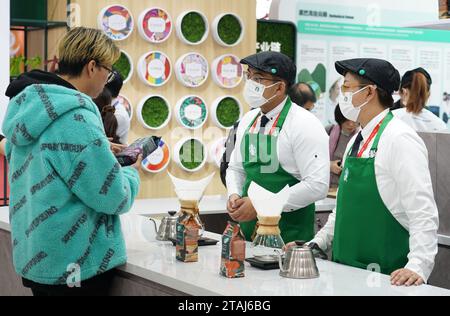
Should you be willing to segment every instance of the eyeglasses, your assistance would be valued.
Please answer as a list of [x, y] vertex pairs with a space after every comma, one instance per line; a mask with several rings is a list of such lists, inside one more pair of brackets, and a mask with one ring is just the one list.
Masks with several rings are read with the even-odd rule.
[[343, 93], [350, 92], [352, 89], [357, 88], [361, 88], [366, 87], [371, 85], [358, 85], [346, 87], [342, 85], [340, 88], [340, 91]]
[[247, 80], [252, 80], [258, 83], [259, 84], [260, 84], [264, 81], [275, 82], [281, 81], [280, 80], [268, 78], [262, 77], [257, 75], [253, 75], [253, 74], [247, 71], [245, 71], [244, 74], [244, 78]]
[[114, 71], [111, 69], [103, 65], [99, 64], [98, 65], [98, 66], [103, 68], [104, 69], [108, 71], [107, 84], [113, 81], [115, 77]]

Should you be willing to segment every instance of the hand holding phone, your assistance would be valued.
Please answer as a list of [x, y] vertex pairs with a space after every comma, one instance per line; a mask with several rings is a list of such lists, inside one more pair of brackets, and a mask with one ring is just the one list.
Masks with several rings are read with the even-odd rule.
[[130, 166], [136, 163], [138, 160], [139, 155], [142, 155], [142, 159], [146, 158], [158, 148], [161, 138], [159, 137], [151, 136], [153, 137], [141, 138], [137, 140], [132, 144], [123, 150], [123, 151], [116, 155], [116, 157], [121, 166]]

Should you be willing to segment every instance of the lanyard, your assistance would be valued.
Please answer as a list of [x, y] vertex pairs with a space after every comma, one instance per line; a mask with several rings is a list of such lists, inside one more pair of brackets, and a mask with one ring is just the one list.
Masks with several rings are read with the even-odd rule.
[[375, 128], [371, 134], [369, 138], [365, 143], [356, 157], [361, 158], [363, 154], [366, 150], [370, 143], [377, 134], [378, 133], [381, 126], [384, 120], [384, 119], [379, 122], [379, 123]]
[[[269, 135], [272, 135], [277, 127], [277, 125], [281, 115], [281, 112], [277, 117], [270, 131]], [[260, 123], [260, 118], [256, 119], [250, 131], [251, 133], [255, 133], [254, 132], [258, 123], [259, 121]]]

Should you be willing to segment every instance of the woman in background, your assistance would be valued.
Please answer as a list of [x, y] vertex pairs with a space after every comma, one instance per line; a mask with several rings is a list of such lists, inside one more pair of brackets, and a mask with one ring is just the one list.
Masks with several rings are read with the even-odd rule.
[[112, 105], [112, 95], [109, 89], [105, 88], [102, 92], [94, 101], [100, 111], [105, 131], [106, 134], [112, 143], [116, 144], [120, 144], [120, 138], [117, 134], [118, 122], [115, 115], [116, 109]]
[[347, 145], [352, 138], [358, 130], [359, 125], [356, 123], [345, 118], [340, 109], [339, 105], [336, 106], [334, 114], [337, 124], [326, 127], [327, 134], [330, 136], [329, 144], [330, 152], [330, 159], [331, 163], [330, 172], [330, 188], [333, 189], [338, 187], [339, 180], [342, 170], [342, 161]]
[[449, 131], [445, 123], [438, 117], [426, 108], [427, 103], [430, 97], [430, 91], [432, 80], [428, 72], [422, 68], [418, 68], [413, 70], [406, 72], [401, 81], [400, 93], [401, 99], [398, 104], [403, 107], [393, 111], [394, 115], [418, 132], [449, 132]]
[[111, 104], [115, 109], [114, 115], [116, 119], [117, 123], [117, 127], [115, 133], [119, 138], [119, 143], [124, 145], [128, 143], [128, 136], [130, 129], [131, 123], [131, 119], [130, 115], [127, 110], [120, 101], [119, 95], [123, 86], [123, 79], [119, 73], [115, 70], [113, 70], [114, 76], [113, 80], [106, 85], [104, 89], [108, 89], [111, 94], [112, 98]]

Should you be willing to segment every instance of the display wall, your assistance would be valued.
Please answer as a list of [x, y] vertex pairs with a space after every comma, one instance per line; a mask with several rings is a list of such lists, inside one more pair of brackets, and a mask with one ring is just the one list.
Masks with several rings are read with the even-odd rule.
[[450, 111], [450, 102], [443, 98], [444, 93], [450, 93], [450, 40], [446, 31], [442, 31], [418, 29], [389, 27], [372, 27], [365, 25], [356, 25], [333, 23], [298, 21], [298, 30], [301, 41], [299, 45], [300, 77], [306, 77], [310, 74], [314, 75], [319, 69], [323, 69], [323, 75], [316, 80], [322, 88], [323, 92], [327, 94], [335, 82], [341, 77], [335, 70], [334, 63], [339, 60], [355, 58], [376, 58], [388, 60], [398, 69], [401, 75], [407, 71], [421, 66], [428, 71], [432, 77], [431, 95], [428, 104], [431, 110], [442, 116]]
[[447, 122], [450, 110], [450, 97], [443, 95], [449, 91], [450, 81], [446, 74], [450, 66], [450, 44], [446, 31], [414, 29], [409, 27], [438, 20], [438, 1], [403, 0], [395, 2], [384, 0], [363, 2], [355, 0], [346, 0], [331, 4], [329, 0], [273, 0], [270, 17], [290, 21], [297, 25], [297, 49], [298, 81], [309, 82], [314, 81], [320, 88], [321, 96], [313, 111], [324, 125], [334, 124], [334, 107], [337, 103], [338, 81], [340, 77], [334, 68], [334, 61], [353, 58], [378, 58], [390, 60], [403, 76], [406, 71], [419, 67], [427, 69], [433, 78], [431, 96], [428, 105], [432, 111]]
[[[116, 43], [132, 59], [134, 71], [130, 79], [124, 86], [122, 93], [131, 103], [133, 112], [129, 142], [141, 137], [153, 135], [161, 136], [170, 150], [173, 158], [179, 141], [186, 137], [194, 137], [202, 141], [207, 146], [208, 156], [210, 156], [210, 145], [228, 134], [226, 129], [218, 127], [212, 116], [214, 102], [218, 97], [231, 96], [240, 101], [244, 112], [248, 110], [241, 95], [243, 85], [243, 81], [233, 88], [221, 88], [212, 75], [215, 59], [225, 54], [234, 54], [238, 59], [254, 53], [256, 49], [256, 2], [252, 0], [243, 1], [239, 0], [218, 1], [202, 0], [156, 0], [150, 1], [120, 0], [113, 3], [125, 6], [131, 13], [134, 19], [133, 31], [129, 37]], [[226, 193], [219, 176], [219, 170], [215, 162], [209, 161], [196, 172], [187, 172], [172, 158], [167, 169], [157, 175], [143, 172], [141, 177], [142, 183], [139, 198], [162, 198], [175, 196], [167, 171], [180, 178], [196, 180], [215, 172], [216, 176], [206, 192], [207, 195], [217, 195]], [[139, 17], [144, 10], [151, 7], [158, 7], [165, 10], [170, 15], [173, 25], [173, 29], [169, 37], [161, 43], [156, 44], [145, 41], [138, 29]], [[199, 45], [187, 45], [177, 36], [175, 27], [178, 16], [186, 10], [198, 10], [208, 19], [210, 31], [205, 41]], [[158, 95], [170, 105], [172, 117], [166, 126], [159, 130], [146, 129], [137, 112], [143, 98], [150, 95]], [[224, 13], [233, 13], [242, 18], [244, 29], [244, 38], [236, 47], [226, 47], [218, 44], [212, 33], [212, 25], [216, 17]], [[197, 96], [204, 101], [208, 112], [206, 121], [202, 128], [195, 130], [182, 127], [181, 123], [194, 125], [198, 123], [177, 117], [177, 103], [180, 107], [180, 98], [193, 95]], [[99, 1], [77, 0], [71, 2], [78, 12], [80, 26], [99, 27], [98, 15], [104, 7], [111, 5], [111, 1]], [[139, 61], [143, 62], [142, 56], [150, 52], [159, 52], [146, 58], [149, 65], [153, 59], [161, 59], [163, 64], [170, 62], [172, 72], [163, 74], [160, 79], [138, 74]], [[201, 57], [205, 58], [209, 68], [208, 78], [203, 83], [195, 79], [191, 80], [182, 74], [178, 76], [175, 71], [179, 66], [184, 72], [189, 66], [189, 60]], [[191, 52], [197, 53], [182, 65], [177, 62], [179, 58]], [[204, 71], [204, 67], [195, 67], [188, 70], [198, 78]], [[121, 34], [115, 34], [119, 37], [125, 37]], [[146, 77], [148, 83], [142, 82]], [[194, 88], [188, 86], [201, 85]], [[231, 81], [230, 86], [235, 85]]]
[[[300, 14], [304, 21], [318, 20], [330, 22], [356, 24], [363, 24], [375, 26], [394, 26], [399, 27], [422, 24], [428, 22], [437, 21], [439, 9], [438, 0], [399, 0], [395, 1], [389, 0], [342, 0], [338, 2], [334, 2], [329, 0], [273, 0], [270, 15], [271, 19], [287, 20], [296, 23]], [[317, 12], [328, 14], [325, 16], [319, 16]]]

